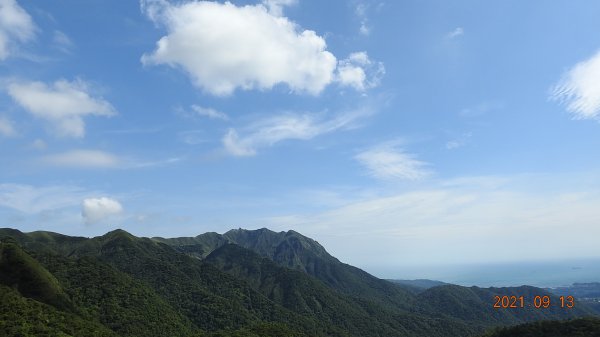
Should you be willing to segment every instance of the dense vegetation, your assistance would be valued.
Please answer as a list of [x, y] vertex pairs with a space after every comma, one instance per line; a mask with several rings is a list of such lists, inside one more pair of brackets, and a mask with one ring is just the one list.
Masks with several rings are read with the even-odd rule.
[[526, 309], [513, 311], [491, 309], [494, 294], [548, 294], [542, 290], [530, 287], [498, 289], [467, 288], [455, 286], [440, 286], [416, 292], [412, 288], [378, 279], [359, 269], [342, 263], [330, 255], [317, 242], [292, 231], [276, 233], [264, 229], [256, 231], [234, 230], [223, 235], [209, 233], [193, 238], [161, 239], [138, 238], [120, 230], [90, 239], [45, 232], [24, 233], [9, 229], [0, 230], [0, 336], [180, 336], [184, 337], [222, 336], [476, 336], [491, 327], [545, 319], [561, 319], [592, 314], [591, 309], [581, 306], [571, 311]]
[[600, 337], [600, 319], [588, 318], [583, 318], [566, 321], [544, 321], [529, 323], [507, 328], [497, 328], [482, 337]]
[[10, 287], [4, 285], [0, 285], [0, 331], [2, 336], [20, 336], [24, 337], [51, 336], [79, 336], [102, 337], [114, 337], [118, 336], [116, 333], [96, 322], [87, 320], [75, 314], [59, 310], [54, 307], [23, 296], [16, 290]]

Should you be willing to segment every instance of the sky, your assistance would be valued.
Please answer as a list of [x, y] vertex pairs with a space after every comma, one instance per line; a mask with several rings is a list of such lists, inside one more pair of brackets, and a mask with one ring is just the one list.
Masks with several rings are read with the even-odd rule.
[[371, 271], [459, 264], [477, 264], [600, 258], [600, 123], [600, 40], [597, 1], [524, 1], [366, 0], [332, 1], [294, 0], [234, 1], [0, 0], [0, 225], [25, 231], [46, 230], [72, 235], [97, 236], [119, 227], [139, 236], [193, 236], [210, 231], [222, 233], [232, 228], [294, 230], [313, 238], [340, 260]]

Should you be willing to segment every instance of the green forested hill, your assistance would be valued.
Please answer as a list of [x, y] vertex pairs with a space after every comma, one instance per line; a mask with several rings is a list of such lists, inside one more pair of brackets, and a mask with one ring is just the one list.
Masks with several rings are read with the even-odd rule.
[[214, 251], [207, 257], [206, 262], [213, 264], [220, 269], [245, 281], [273, 301], [289, 309], [330, 325], [343, 327], [353, 335], [360, 335], [369, 329], [371, 335], [380, 336], [409, 335], [416, 332], [424, 336], [436, 336], [443, 332], [453, 335], [469, 334], [471, 330], [458, 320], [452, 318], [440, 319], [434, 319], [426, 315], [419, 315], [406, 310], [378, 305], [377, 301], [369, 301], [360, 297], [352, 297], [340, 291], [334, 290], [319, 280], [305, 273], [298, 270], [281, 267], [269, 259], [262, 257], [254, 252], [234, 244], [227, 244]]
[[541, 290], [534, 288], [481, 289], [452, 286], [435, 287], [417, 294], [393, 283], [378, 279], [359, 269], [340, 262], [315, 241], [292, 231], [275, 233], [265, 229], [257, 231], [233, 230], [224, 235], [209, 233], [193, 238], [159, 239], [138, 238], [122, 230], [117, 230], [95, 238], [72, 237], [48, 232], [23, 233], [10, 229], [0, 229], [0, 310], [0, 336], [191, 336], [470, 336], [475, 336], [492, 327], [543, 319], [561, 319], [589, 314], [584, 306], [571, 311], [526, 309], [510, 312], [491, 309], [493, 295], [524, 292], [531, 294]]
[[282, 232], [274, 232], [264, 228], [257, 230], [251, 230], [237, 229], [228, 231], [219, 238], [213, 233], [204, 234], [193, 238], [157, 239], [170, 245], [182, 252], [187, 252], [191, 250], [203, 251], [206, 255], [226, 243], [232, 243], [251, 250], [260, 255], [267, 258], [284, 267], [304, 272], [318, 279], [332, 288], [352, 296], [364, 298], [369, 301], [374, 301], [383, 306], [391, 306], [395, 308], [411, 307], [412, 292], [402, 287], [394, 285], [387, 281], [379, 279], [355, 267], [341, 262], [330, 254], [317, 242], [294, 231]]
[[14, 288], [25, 296], [56, 307], [60, 309], [71, 311], [73, 307], [56, 278], [37, 261], [19, 247], [16, 243], [10, 242], [0, 242], [0, 283]]
[[544, 321], [524, 324], [507, 328], [497, 328], [481, 337], [600, 337], [600, 319], [594, 318], [583, 318], [564, 321]]
[[91, 321], [75, 314], [59, 310], [54, 307], [35, 300], [22, 296], [16, 289], [0, 284], [0, 335], [8, 337], [14, 336], [25, 337], [52, 336], [64, 336], [117, 337], [116, 333], [105, 327], [96, 321]]

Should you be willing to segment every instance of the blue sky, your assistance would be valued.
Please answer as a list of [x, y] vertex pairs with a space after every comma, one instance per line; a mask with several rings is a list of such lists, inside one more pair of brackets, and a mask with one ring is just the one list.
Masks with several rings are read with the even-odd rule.
[[600, 155], [600, 42], [597, 1], [532, 1], [339, 1], [277, 0], [252, 2], [56, 0], [51, 2], [0, 0], [0, 220], [3, 226], [27, 231], [44, 230], [91, 237], [119, 227], [141, 236], [192, 236], [208, 231], [223, 232], [232, 228], [294, 229], [319, 241], [336, 257], [369, 270], [447, 264], [549, 260], [600, 257], [597, 240], [600, 235]]

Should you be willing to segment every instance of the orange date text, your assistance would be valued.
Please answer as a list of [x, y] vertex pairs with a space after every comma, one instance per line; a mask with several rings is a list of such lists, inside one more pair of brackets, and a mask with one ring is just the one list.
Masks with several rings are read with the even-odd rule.
[[496, 295], [494, 298], [494, 303], [493, 308], [498, 309], [515, 309], [528, 307], [532, 307], [536, 309], [547, 309], [551, 307], [557, 307], [571, 309], [575, 306], [575, 300], [573, 296], [560, 296], [557, 301], [546, 295], [538, 295], [528, 299], [524, 296], [517, 296], [513, 295], [509, 296], [506, 295], [502, 296]]

